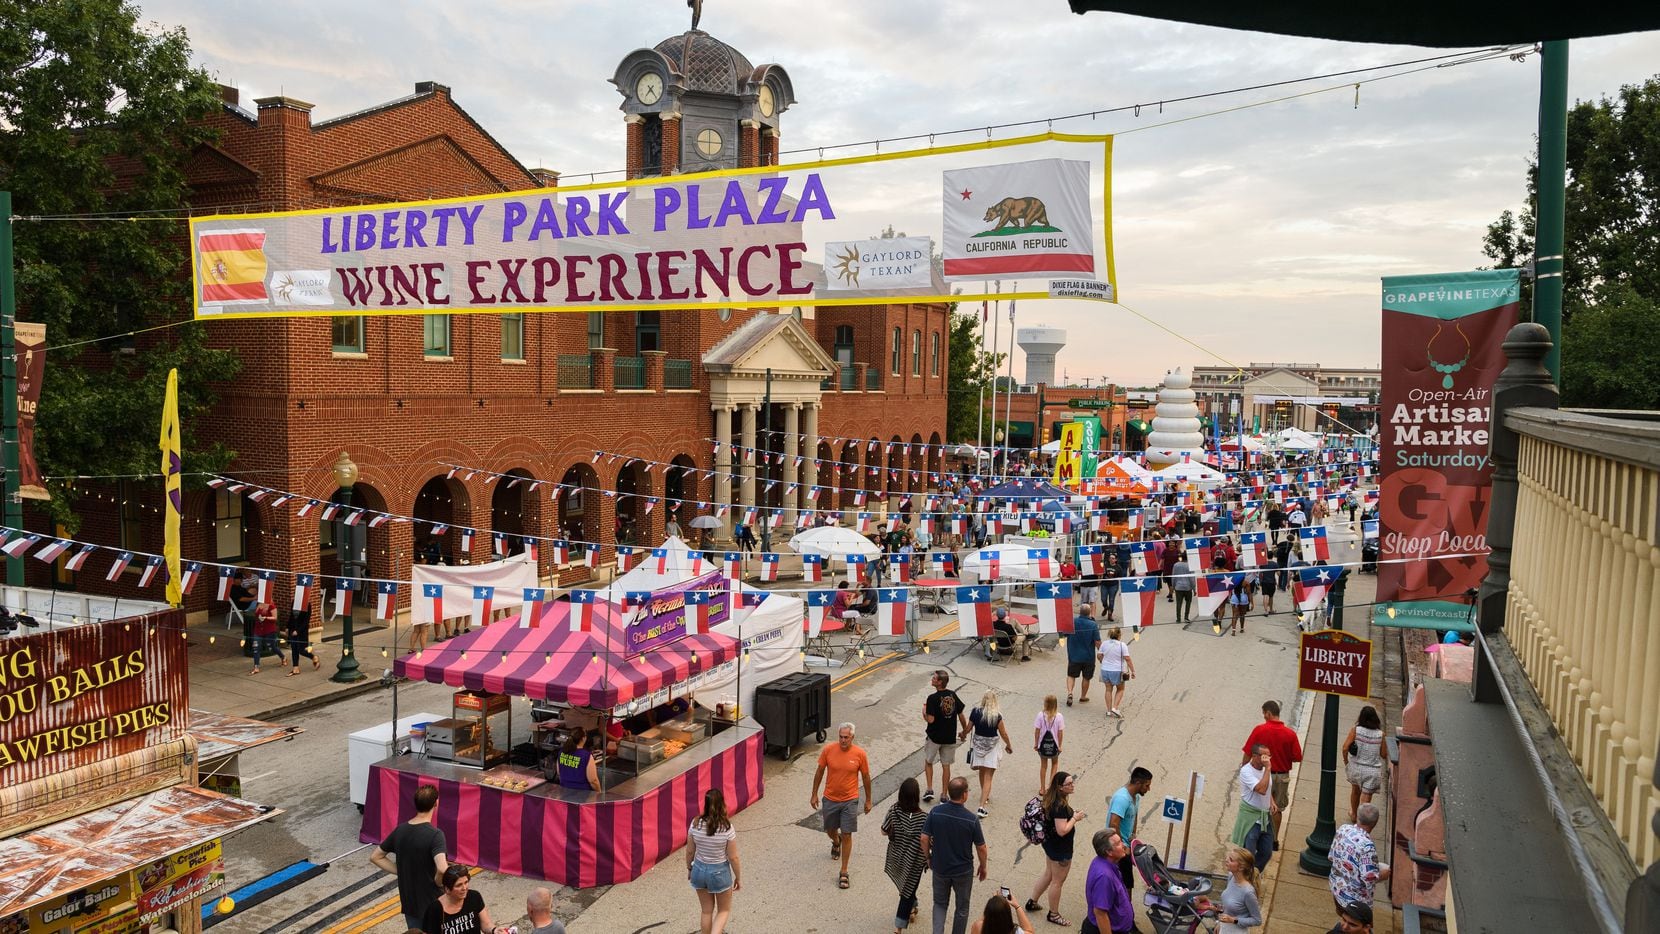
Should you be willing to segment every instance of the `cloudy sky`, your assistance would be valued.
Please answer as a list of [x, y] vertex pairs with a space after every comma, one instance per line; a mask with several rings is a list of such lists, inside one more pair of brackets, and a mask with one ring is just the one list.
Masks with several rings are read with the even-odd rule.
[[[1056, 131], [1122, 133], [1115, 146], [1114, 225], [1118, 278], [1128, 311], [1108, 305], [1062, 302], [1022, 304], [1021, 324], [1054, 324], [1070, 333], [1057, 367], [1074, 379], [1149, 383], [1170, 367], [1270, 361], [1373, 367], [1379, 362], [1379, 276], [1475, 268], [1485, 226], [1505, 208], [1520, 208], [1536, 122], [1538, 57], [1436, 69], [1362, 86], [1357, 100], [1352, 88], [1136, 132], [1136, 128], [1342, 83], [1335, 79], [1123, 114], [1054, 122]], [[1450, 51], [1295, 39], [1102, 14], [1074, 16], [1064, 0], [1001, 3], [784, 0], [708, 0], [700, 27], [760, 62], [780, 63], [789, 71], [799, 100], [786, 116], [784, 148], [826, 145], [1064, 115], [1421, 58]], [[621, 98], [607, 80], [625, 54], [686, 30], [690, 17], [683, 0], [285, 0], [281, 3], [136, 0], [146, 20], [187, 29], [199, 64], [250, 99], [280, 93], [313, 102], [318, 121], [409, 94], [417, 81], [435, 80], [523, 163], [573, 175], [619, 169], [623, 160]], [[1652, 76], [1660, 59], [1660, 32], [1574, 43], [1570, 95], [1593, 99]]]

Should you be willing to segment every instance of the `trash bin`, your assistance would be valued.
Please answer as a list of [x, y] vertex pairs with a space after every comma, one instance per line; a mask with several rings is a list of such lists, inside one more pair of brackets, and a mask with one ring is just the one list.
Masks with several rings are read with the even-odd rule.
[[781, 758], [788, 759], [794, 746], [810, 735], [822, 743], [826, 740], [831, 722], [830, 677], [827, 673], [800, 672], [784, 676], [756, 687], [751, 714], [765, 731], [764, 743], [767, 749], [779, 748]]

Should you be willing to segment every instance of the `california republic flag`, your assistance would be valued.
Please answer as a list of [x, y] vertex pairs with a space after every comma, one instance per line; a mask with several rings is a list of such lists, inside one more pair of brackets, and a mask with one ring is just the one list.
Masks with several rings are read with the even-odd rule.
[[944, 272], [946, 279], [982, 279], [1001, 276], [1095, 273], [1092, 213], [1089, 204], [1090, 163], [1078, 160], [1046, 159], [1027, 162], [962, 169], [944, 172], [943, 209], [943, 244]]

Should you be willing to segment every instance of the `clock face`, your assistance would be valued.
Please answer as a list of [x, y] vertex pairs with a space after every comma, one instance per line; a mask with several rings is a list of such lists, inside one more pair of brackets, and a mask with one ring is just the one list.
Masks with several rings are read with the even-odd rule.
[[661, 98], [663, 91], [663, 80], [661, 76], [655, 73], [648, 73], [638, 79], [635, 89], [635, 93], [640, 102], [648, 105], [657, 103]]
[[760, 111], [763, 116], [770, 117], [774, 115], [776, 102], [771, 87], [767, 85], [763, 85], [760, 90], [758, 101]]
[[712, 128], [707, 128], [700, 131], [696, 139], [696, 146], [699, 153], [706, 159], [713, 159], [722, 152], [723, 141], [720, 133]]

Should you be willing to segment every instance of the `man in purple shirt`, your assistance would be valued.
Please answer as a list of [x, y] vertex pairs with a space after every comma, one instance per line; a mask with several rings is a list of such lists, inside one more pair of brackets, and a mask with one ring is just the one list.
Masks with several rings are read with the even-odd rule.
[[1096, 857], [1090, 864], [1085, 886], [1086, 904], [1088, 913], [1080, 929], [1086, 934], [1140, 934], [1135, 925], [1134, 910], [1129, 894], [1123, 883], [1118, 863], [1128, 855], [1129, 849], [1119, 834], [1109, 830], [1100, 830], [1093, 835], [1092, 842]]

